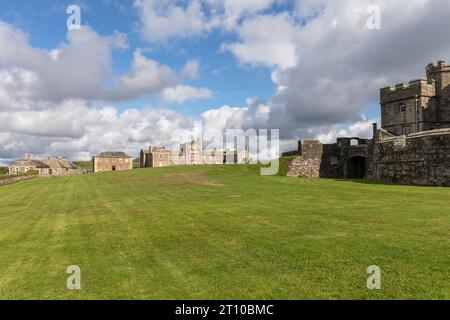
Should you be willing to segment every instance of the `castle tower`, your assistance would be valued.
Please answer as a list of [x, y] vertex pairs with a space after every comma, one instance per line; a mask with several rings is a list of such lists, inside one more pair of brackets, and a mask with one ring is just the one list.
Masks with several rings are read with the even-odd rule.
[[435, 105], [434, 100], [435, 94], [435, 82], [432, 78], [429, 82], [427, 79], [417, 79], [405, 84], [401, 83], [391, 87], [385, 87], [380, 90], [380, 98], [381, 112], [382, 128], [395, 135], [406, 135], [422, 131], [430, 130], [436, 121], [435, 116]]
[[448, 64], [444, 61], [440, 60], [437, 65], [429, 64], [426, 68], [427, 78], [429, 81], [434, 80], [436, 85], [436, 122], [438, 122], [440, 127], [450, 127], [450, 64]]

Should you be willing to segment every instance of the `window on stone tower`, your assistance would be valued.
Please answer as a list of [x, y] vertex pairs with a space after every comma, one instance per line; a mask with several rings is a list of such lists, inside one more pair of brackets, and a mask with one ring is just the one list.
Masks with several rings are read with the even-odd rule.
[[403, 103], [401, 106], [400, 104], [400, 111], [402, 112], [406, 112], [406, 107]]
[[410, 127], [404, 127], [403, 129], [403, 133], [404, 135], [408, 135], [412, 132], [411, 131]]

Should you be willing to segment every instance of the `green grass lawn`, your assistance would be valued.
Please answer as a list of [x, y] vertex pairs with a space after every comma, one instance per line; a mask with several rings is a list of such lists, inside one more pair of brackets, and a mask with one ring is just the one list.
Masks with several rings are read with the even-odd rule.
[[[149, 169], [61, 178], [35, 179], [0, 188], [0, 299], [299, 299], [393, 299], [450, 298], [450, 188], [413, 187], [349, 181], [260, 176], [256, 166], [201, 167]], [[66, 288], [66, 267], [77, 264], [81, 269], [82, 291], [71, 291]], [[382, 289], [374, 292], [366, 288], [367, 268], [371, 265], [379, 265], [382, 271]]]
[[79, 168], [86, 170], [86, 171], [93, 172], [93, 162], [91, 161], [77, 161], [73, 163]]

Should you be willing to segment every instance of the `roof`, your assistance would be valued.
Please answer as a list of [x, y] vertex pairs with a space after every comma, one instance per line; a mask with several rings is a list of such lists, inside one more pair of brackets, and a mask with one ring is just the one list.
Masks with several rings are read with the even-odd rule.
[[61, 159], [49, 158], [42, 161], [45, 164], [49, 167], [52, 168], [62, 168], [75, 169], [78, 167], [66, 159]]
[[100, 153], [96, 156], [94, 157], [101, 158], [134, 158], [128, 155], [124, 152], [117, 152], [113, 151], [115, 152], [102, 152]]
[[44, 168], [48, 168], [48, 165], [41, 161], [29, 159], [22, 159], [14, 162], [11, 166], [18, 166], [33, 167]]

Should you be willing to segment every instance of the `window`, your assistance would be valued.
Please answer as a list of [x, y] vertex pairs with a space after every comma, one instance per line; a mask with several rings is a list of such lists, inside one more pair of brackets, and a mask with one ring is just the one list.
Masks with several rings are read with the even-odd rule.
[[160, 154], [159, 157], [160, 160], [163, 160], [164, 156], [163, 158], [163, 154]]
[[107, 159], [106, 157], [105, 162], [108, 163], [109, 161], [108, 157]]
[[121, 164], [123, 161], [123, 159], [120, 158], [119, 161]]
[[400, 112], [406, 112], [406, 106], [403, 104], [401, 104], [400, 107]]

